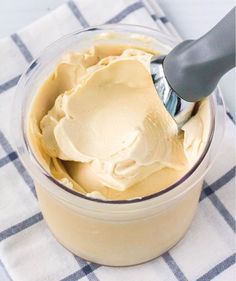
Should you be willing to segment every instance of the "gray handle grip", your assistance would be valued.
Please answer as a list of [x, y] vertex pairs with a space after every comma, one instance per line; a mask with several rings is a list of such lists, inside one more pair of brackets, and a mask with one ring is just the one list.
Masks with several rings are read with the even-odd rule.
[[188, 40], [183, 42], [176, 47], [165, 57], [163, 65], [165, 76], [171, 87], [182, 99], [193, 102], [201, 99], [211, 94], [221, 77], [232, 68], [235, 67], [235, 8], [233, 8], [216, 26], [203, 36], [197, 40]]

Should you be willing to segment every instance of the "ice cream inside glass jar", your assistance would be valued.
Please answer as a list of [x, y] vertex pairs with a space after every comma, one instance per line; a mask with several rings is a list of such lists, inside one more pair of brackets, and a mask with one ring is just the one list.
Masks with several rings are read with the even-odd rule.
[[115, 24], [84, 29], [61, 39], [49, 46], [29, 67], [20, 79], [16, 92], [14, 113], [15, 117], [14, 130], [17, 151], [27, 170], [33, 179], [40, 207], [44, 218], [52, 233], [61, 244], [75, 254], [87, 260], [101, 264], [115, 266], [124, 266], [138, 264], [152, 259], [160, 255], [172, 247], [183, 237], [190, 225], [197, 208], [205, 174], [217, 151], [222, 138], [223, 102], [217, 103], [214, 95], [196, 104], [193, 115], [187, 123], [180, 129], [164, 107], [153, 85], [149, 67], [150, 58], [156, 54], [166, 54], [178, 43], [154, 29], [138, 26]]
[[[34, 98], [28, 119], [28, 133], [30, 144], [38, 160], [51, 176], [68, 188], [92, 198], [96, 198], [104, 200], [127, 200], [144, 197], [161, 191], [178, 181], [189, 171], [198, 160], [205, 148], [209, 138], [211, 114], [209, 99], [197, 103], [193, 115], [188, 122], [179, 129], [175, 121], [170, 115], [162, 103], [153, 84], [150, 72], [150, 60], [153, 55], [162, 52], [129, 44], [108, 44], [94, 40], [93, 46], [80, 52], [68, 52], [61, 56], [53, 71], [42, 84]], [[148, 37], [142, 36], [139, 40], [147, 41]], [[116, 36], [108, 33], [102, 37]]]

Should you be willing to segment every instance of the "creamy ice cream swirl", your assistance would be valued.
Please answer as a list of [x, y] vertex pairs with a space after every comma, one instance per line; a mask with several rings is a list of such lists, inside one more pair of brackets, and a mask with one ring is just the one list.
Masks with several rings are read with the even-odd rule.
[[[204, 125], [203, 118], [209, 115], [209, 106], [207, 100], [201, 103], [198, 113], [180, 130], [163, 105], [155, 90], [149, 70], [149, 65], [152, 54], [146, 51], [133, 48], [125, 48], [120, 53], [99, 57], [96, 48], [83, 54], [68, 54], [58, 65], [53, 75], [45, 83], [46, 88], [53, 78], [58, 88], [58, 93], [52, 107], [39, 121], [40, 144], [44, 153], [49, 157], [51, 173], [73, 189], [78, 185], [90, 196], [100, 197], [119, 192], [125, 192], [139, 185], [152, 175], [161, 174], [167, 170], [172, 171], [175, 178], [188, 170], [198, 158], [205, 145], [209, 128]], [[138, 191], [134, 194], [139, 195]]]

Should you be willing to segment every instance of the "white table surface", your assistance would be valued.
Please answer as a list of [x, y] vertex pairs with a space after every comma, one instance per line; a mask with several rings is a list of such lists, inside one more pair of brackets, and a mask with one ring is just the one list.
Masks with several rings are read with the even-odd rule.
[[[169, 19], [184, 38], [197, 38], [209, 29], [227, 13], [235, 4], [235, 0], [157, 0]], [[0, 38], [7, 36], [44, 15], [65, 2], [64, 0], [41, 0], [37, 1], [29, 0], [0, 0]], [[223, 77], [220, 83], [226, 103], [231, 112], [235, 118], [236, 100], [235, 96], [236, 92], [235, 77], [236, 71], [231, 71]], [[0, 266], [0, 281], [8, 280]]]

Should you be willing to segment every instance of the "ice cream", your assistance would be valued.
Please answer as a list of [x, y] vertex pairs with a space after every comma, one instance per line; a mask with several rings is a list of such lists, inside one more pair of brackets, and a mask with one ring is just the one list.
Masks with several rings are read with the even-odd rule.
[[149, 51], [127, 46], [97, 46], [83, 53], [69, 53], [59, 63], [54, 72], [45, 82], [37, 94], [31, 110], [29, 129], [29, 134], [33, 144], [34, 150], [45, 169], [54, 177], [69, 187], [90, 197], [106, 199], [129, 199], [149, 195], [165, 188], [177, 181], [190, 169], [200, 156], [208, 138], [209, 122], [203, 122], [210, 119], [210, 113], [208, 100], [202, 101], [199, 105], [198, 111], [180, 130], [165, 108], [157, 94], [150, 75], [149, 66], [150, 60], [153, 54]]
[[[18, 123], [23, 130], [19, 146], [24, 148], [27, 141], [27, 153], [19, 152], [33, 180], [43, 216], [52, 233], [61, 244], [76, 255], [95, 263], [114, 266], [126, 266], [142, 263], [161, 255], [177, 243], [184, 235], [189, 227], [197, 208], [205, 174], [212, 161], [211, 157], [217, 149], [215, 145], [215, 108], [214, 99], [201, 101], [194, 109], [194, 115], [180, 130], [162, 104], [153, 86], [149, 69], [150, 58], [158, 52], [165, 54], [171, 49], [172, 43], [156, 31], [140, 27], [110, 25], [106, 27], [92, 28], [71, 35], [60, 40], [47, 49], [38, 60], [31, 65], [20, 81], [18, 96], [23, 95], [23, 103], [19, 103], [19, 108], [23, 109]], [[80, 52], [70, 52], [76, 49]]]

